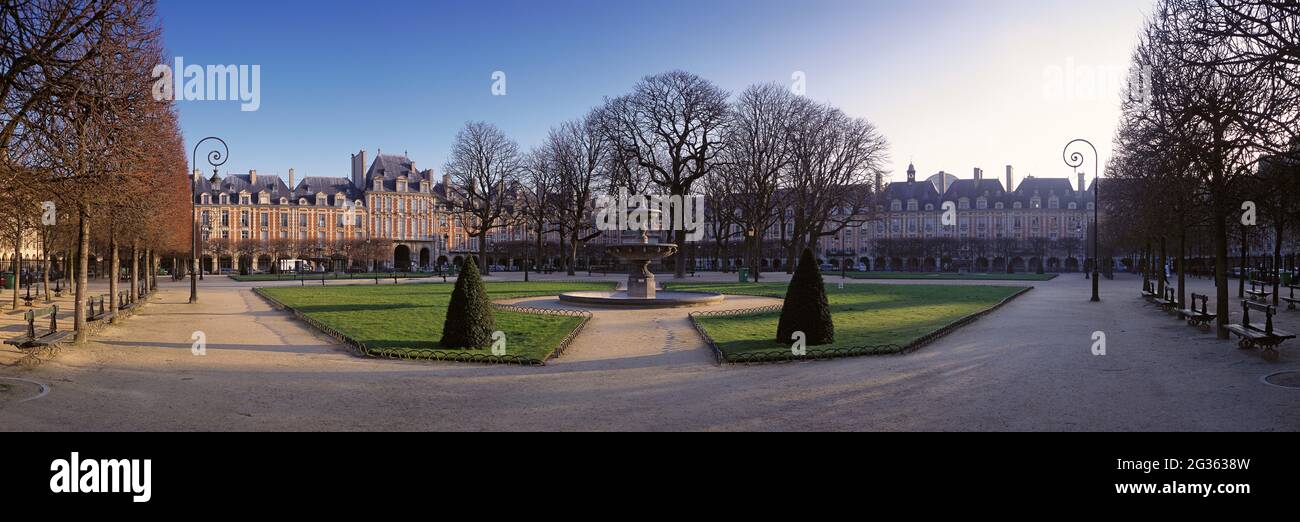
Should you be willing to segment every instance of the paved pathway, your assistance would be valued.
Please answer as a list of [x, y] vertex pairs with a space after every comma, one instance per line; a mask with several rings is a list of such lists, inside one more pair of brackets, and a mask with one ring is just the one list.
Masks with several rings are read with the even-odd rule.
[[[316, 430], [502, 429], [689, 430], [1300, 430], [1300, 391], [1262, 385], [1261, 376], [1282, 369], [1300, 369], [1300, 346], [1284, 349], [1281, 361], [1273, 364], [1164, 315], [1136, 297], [1139, 283], [1131, 278], [1103, 283], [1104, 307], [1088, 303], [1086, 280], [1066, 275], [1048, 283], [1033, 283], [1037, 288], [1001, 310], [914, 354], [754, 367], [717, 367], [711, 363], [701, 341], [682, 326], [686, 309], [604, 312], [558, 364], [536, 368], [359, 359], [287, 315], [273, 310], [241, 284], [218, 278], [205, 282], [199, 305], [184, 305], [188, 286], [168, 283], [154, 303], [124, 325], [108, 329], [88, 346], [67, 349], [54, 361], [30, 370], [0, 366], [0, 377], [18, 377], [49, 385], [47, 396], [22, 403], [11, 395], [27, 393], [28, 385], [15, 385], [0, 402], [0, 430]], [[1100, 330], [1108, 334], [1108, 356], [1091, 356], [1091, 333]], [[208, 337], [207, 356], [191, 355], [191, 334], [201, 329]], [[1279, 319], [1278, 326], [1300, 331], [1300, 313], [1291, 312]]]

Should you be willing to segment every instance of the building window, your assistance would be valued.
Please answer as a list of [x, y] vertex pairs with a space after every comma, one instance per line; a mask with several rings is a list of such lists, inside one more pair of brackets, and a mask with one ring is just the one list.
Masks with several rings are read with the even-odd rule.
[[221, 215], [221, 227], [230, 227], [230, 220], [229, 211], [222, 210]]
[[251, 203], [250, 196], [245, 194], [241, 194], [239, 199], [240, 205], [248, 205]]
[[980, 197], [982, 198], [977, 199], [976, 207], [980, 210], [984, 210], [988, 208], [988, 202], [986, 198]]
[[240, 216], [240, 226], [245, 228], [250, 226], [250, 217], [248, 211], [241, 211]]
[[891, 204], [891, 211], [897, 212], [902, 210], [902, 205], [901, 201], [897, 200], [893, 200]]
[[281, 212], [280, 215], [280, 227], [287, 228], [289, 225], [289, 216], [288, 212]]

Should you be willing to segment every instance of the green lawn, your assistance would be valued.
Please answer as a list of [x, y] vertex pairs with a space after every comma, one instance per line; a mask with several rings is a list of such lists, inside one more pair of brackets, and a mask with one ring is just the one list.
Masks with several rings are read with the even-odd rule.
[[232, 280], [243, 282], [252, 282], [305, 279], [318, 281], [323, 277], [328, 280], [343, 279], [374, 279], [375, 277], [391, 279], [395, 277], [401, 279], [410, 278], [435, 277], [435, 274], [425, 273], [343, 273], [327, 272], [329, 273], [307, 273], [300, 276], [295, 273], [269, 274], [229, 275]]
[[[836, 342], [831, 345], [808, 347], [810, 356], [816, 351], [839, 350], [869, 346], [883, 346], [879, 349], [856, 350], [851, 354], [895, 353], [922, 337], [971, 315], [991, 308], [1024, 288], [1015, 286], [872, 285], [864, 284], [839, 285], [828, 282], [827, 290], [835, 326]], [[772, 312], [728, 317], [699, 317], [698, 320], [729, 360], [748, 357], [779, 356], [790, 353], [791, 346], [774, 341], [780, 312]], [[672, 284], [673, 289], [717, 292], [727, 294], [754, 295], [784, 298], [786, 283]]]
[[[1059, 274], [1045, 274], [1023, 273], [1008, 274], [1004, 273], [974, 273], [968, 274], [946, 273], [896, 272], [848, 272], [847, 277], [853, 279], [908, 280], [962, 280], [985, 281], [1047, 281], [1055, 278]], [[827, 272], [823, 275], [828, 278], [839, 277], [837, 272]]]
[[[490, 355], [490, 348], [473, 349], [440, 346], [439, 341], [453, 282], [397, 285], [369, 285], [286, 287], [261, 288], [265, 294], [366, 345], [374, 354], [417, 358], [431, 356], [419, 351], [440, 351], [468, 355]], [[495, 315], [497, 329], [506, 333], [507, 355], [545, 361], [561, 342], [579, 323], [580, 318], [497, 311]], [[589, 283], [516, 282], [512, 283], [485, 283], [491, 300], [550, 295], [579, 290], [609, 290], [615, 283]]]

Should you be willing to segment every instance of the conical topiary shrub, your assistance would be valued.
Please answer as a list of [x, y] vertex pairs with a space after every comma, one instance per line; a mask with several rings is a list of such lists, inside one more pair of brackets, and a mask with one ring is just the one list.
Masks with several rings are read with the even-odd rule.
[[481, 348], [490, 345], [492, 341], [491, 335], [495, 329], [494, 316], [475, 260], [472, 256], [463, 263], [463, 268], [452, 293], [443, 327], [441, 345], [445, 348]]
[[811, 250], [805, 249], [800, 259], [788, 288], [778, 326], [777, 341], [784, 343], [793, 343], [793, 332], [804, 331], [807, 346], [830, 344], [834, 341], [834, 328], [824, 284]]

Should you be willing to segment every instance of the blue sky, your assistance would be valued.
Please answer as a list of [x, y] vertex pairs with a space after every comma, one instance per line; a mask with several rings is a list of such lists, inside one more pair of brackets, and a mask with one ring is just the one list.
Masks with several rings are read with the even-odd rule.
[[[168, 51], [189, 64], [261, 65], [261, 106], [257, 112], [240, 112], [238, 102], [177, 101], [188, 147], [209, 134], [225, 138], [232, 150], [223, 171], [310, 175], [347, 176], [350, 153], [408, 153], [419, 167], [440, 170], [453, 136], [466, 120], [494, 122], [526, 149], [540, 142], [551, 125], [580, 116], [607, 96], [623, 95], [643, 75], [681, 68], [703, 76], [734, 93], [758, 81], [788, 83], [796, 70], [807, 77], [807, 95], [873, 121], [891, 141], [893, 178], [901, 179], [910, 159], [924, 176], [943, 170], [966, 178], [974, 166], [1000, 176], [1006, 163], [1016, 165], [1018, 176], [1070, 176], [1061, 159], [1061, 147], [1076, 136], [1094, 140], [1106, 158], [1118, 113], [1118, 75], [1124, 73], [1148, 3], [1143, 0], [1098, 0], [1084, 3], [1049, 0], [670, 1], [554, 0], [516, 1], [279, 1], [210, 3], [187, 0], [161, 0], [159, 10]], [[507, 96], [492, 96], [492, 72], [505, 71]]]

